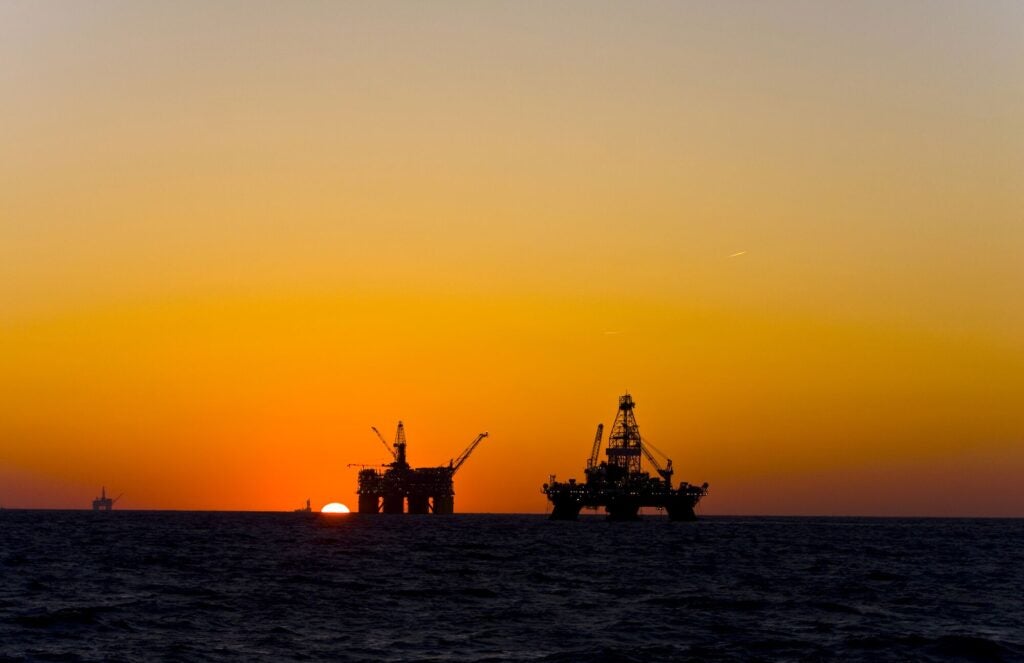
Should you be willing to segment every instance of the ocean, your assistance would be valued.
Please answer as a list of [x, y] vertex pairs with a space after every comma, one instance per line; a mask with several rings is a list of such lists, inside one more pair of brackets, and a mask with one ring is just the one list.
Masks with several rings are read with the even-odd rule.
[[1024, 661], [1024, 520], [723, 517], [705, 517], [695, 523], [673, 523], [655, 516], [636, 523], [610, 523], [597, 516], [566, 523], [529, 515], [384, 516], [216, 512], [93, 512], [0, 510], [0, 661], [708, 661]]

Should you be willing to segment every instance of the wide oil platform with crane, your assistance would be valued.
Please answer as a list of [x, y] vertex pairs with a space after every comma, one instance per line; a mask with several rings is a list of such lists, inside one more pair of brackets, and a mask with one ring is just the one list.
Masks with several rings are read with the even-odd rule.
[[[633, 411], [636, 402], [627, 394], [619, 398], [619, 407], [606, 450], [607, 460], [598, 462], [604, 425], [599, 423], [585, 472], [586, 482], [582, 484], [573, 479], [563, 482], [556, 481], [554, 476], [541, 488], [553, 505], [552, 520], [576, 520], [582, 508], [594, 509], [604, 506], [610, 520], [637, 520], [640, 507], [664, 508], [671, 520], [696, 520], [694, 508], [707, 492], [708, 484], [697, 486], [682, 481], [676, 489], [672, 484], [673, 473], [672, 460], [641, 437]], [[659, 475], [655, 478], [641, 468], [641, 457], [646, 458]], [[655, 453], [664, 460], [659, 461]]]
[[375, 427], [371, 429], [385, 446], [394, 461], [382, 466], [384, 471], [363, 466], [358, 475], [358, 513], [368, 513], [403, 514], [407, 502], [409, 514], [452, 514], [454, 510], [454, 498], [453, 477], [488, 433], [480, 433], [459, 456], [450, 460], [446, 466], [413, 468], [407, 462], [406, 449], [407, 445], [404, 424], [399, 421], [394, 443], [389, 445]]

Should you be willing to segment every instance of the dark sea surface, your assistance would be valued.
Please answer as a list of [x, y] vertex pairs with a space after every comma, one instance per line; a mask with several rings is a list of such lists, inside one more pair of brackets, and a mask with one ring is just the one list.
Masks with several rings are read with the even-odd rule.
[[326, 516], [295, 513], [6, 511], [0, 511], [0, 661], [212, 660], [775, 661], [855, 660], [870, 661], [1024, 661], [1024, 520], [773, 518], [705, 518], [695, 523], [671, 523], [655, 516], [638, 523], [609, 523], [596, 516], [574, 523], [548, 521], [542, 516], [475, 515], [435, 516]]

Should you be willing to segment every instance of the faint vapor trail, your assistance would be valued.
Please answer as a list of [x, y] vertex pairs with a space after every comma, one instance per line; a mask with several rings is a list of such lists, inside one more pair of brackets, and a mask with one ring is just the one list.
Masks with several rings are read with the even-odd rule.
[[730, 255], [729, 257], [732, 258], [746, 254], [748, 252], [745, 250], [743, 250]]

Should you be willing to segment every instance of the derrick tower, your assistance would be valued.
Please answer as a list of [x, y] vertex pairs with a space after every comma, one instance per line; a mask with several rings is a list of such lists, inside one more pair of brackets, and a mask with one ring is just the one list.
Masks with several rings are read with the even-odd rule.
[[397, 428], [395, 440], [393, 446], [396, 451], [394, 453], [394, 467], [400, 467], [407, 466], [406, 451], [407, 444], [405, 431], [403, 422], [399, 420]]
[[621, 468], [628, 475], [639, 474], [641, 470], [641, 438], [636, 420], [633, 411], [635, 404], [630, 394], [625, 394], [619, 398], [618, 411], [609, 438], [606, 453], [609, 465]]

